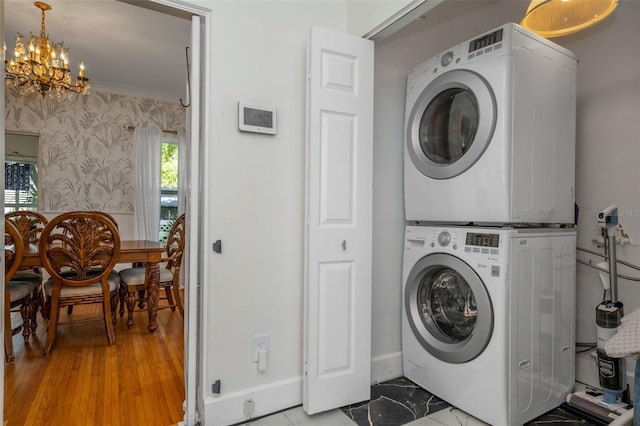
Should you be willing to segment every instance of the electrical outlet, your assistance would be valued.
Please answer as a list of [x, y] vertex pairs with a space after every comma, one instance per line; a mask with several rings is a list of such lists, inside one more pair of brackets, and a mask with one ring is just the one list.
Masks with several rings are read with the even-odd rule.
[[255, 411], [255, 401], [252, 399], [248, 399], [244, 401], [243, 406], [243, 412], [245, 417], [251, 417]]
[[258, 349], [262, 349], [268, 353], [269, 351], [269, 335], [261, 335], [257, 336], [252, 336], [252, 340], [251, 359], [253, 363], [258, 363]]

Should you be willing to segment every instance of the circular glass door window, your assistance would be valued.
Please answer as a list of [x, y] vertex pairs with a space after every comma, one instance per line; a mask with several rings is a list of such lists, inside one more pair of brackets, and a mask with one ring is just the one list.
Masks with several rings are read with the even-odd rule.
[[481, 278], [466, 262], [455, 256], [443, 253], [432, 253], [420, 259], [411, 269], [405, 285], [404, 304], [408, 322], [415, 338], [426, 351], [440, 360], [451, 363], [461, 363], [470, 361], [482, 353], [490, 341], [493, 330], [494, 315], [490, 296]]
[[479, 119], [478, 104], [474, 95], [470, 91], [460, 88], [452, 88], [440, 92], [426, 107], [419, 124], [419, 142], [424, 155], [430, 160], [437, 164], [453, 164], [464, 155], [472, 145], [475, 139]]
[[480, 158], [491, 141], [496, 124], [497, 112], [495, 97], [486, 80], [476, 73], [466, 70], [452, 70], [438, 76], [426, 86], [417, 98], [408, 115], [406, 133], [406, 149], [413, 164], [423, 175], [436, 179], [449, 179], [466, 171]]
[[441, 270], [424, 278], [419, 286], [417, 299], [418, 307], [423, 323], [435, 337], [444, 342], [455, 343], [463, 341], [469, 338], [473, 332], [476, 324], [478, 313], [476, 301], [472, 290], [466, 281], [461, 275], [450, 269], [444, 268]]

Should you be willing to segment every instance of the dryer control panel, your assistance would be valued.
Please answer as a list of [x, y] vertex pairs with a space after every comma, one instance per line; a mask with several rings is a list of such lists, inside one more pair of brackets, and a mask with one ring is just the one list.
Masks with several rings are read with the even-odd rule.
[[481, 50], [490, 46], [497, 44], [502, 43], [504, 30], [502, 28], [498, 30], [473, 40], [469, 42], [469, 48], [468, 53], [472, 53], [478, 50]]

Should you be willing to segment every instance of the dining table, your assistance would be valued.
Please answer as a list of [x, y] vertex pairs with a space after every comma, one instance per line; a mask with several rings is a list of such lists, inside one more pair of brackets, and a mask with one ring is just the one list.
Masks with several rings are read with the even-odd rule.
[[[160, 273], [159, 266], [165, 246], [165, 243], [149, 240], [121, 240], [119, 256], [116, 263], [136, 263], [141, 262], [146, 264], [146, 290], [148, 301], [148, 322], [147, 329], [152, 334], [157, 328], [157, 315], [159, 299], [159, 283]], [[28, 268], [42, 268], [43, 266], [38, 250], [38, 244], [30, 244], [25, 249], [23, 258], [21, 263], [21, 267]]]

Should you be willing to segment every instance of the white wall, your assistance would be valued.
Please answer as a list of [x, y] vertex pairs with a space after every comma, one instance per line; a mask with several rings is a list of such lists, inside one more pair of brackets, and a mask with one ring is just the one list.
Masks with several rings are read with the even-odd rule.
[[[596, 249], [590, 240], [599, 234], [596, 223], [597, 213], [613, 203], [620, 207], [620, 223], [635, 242], [640, 243], [640, 38], [640, 28], [636, 25], [640, 16], [640, 1], [623, 1], [612, 17], [591, 30], [564, 38], [562, 44], [576, 53], [579, 59], [578, 70], [578, 82], [576, 168], [576, 200], [580, 208], [578, 246]], [[577, 278], [578, 292], [578, 341], [595, 341], [595, 307], [602, 299], [602, 287], [595, 270], [579, 265]], [[629, 313], [640, 307], [640, 285], [619, 279], [620, 300], [625, 304], [625, 312]], [[640, 247], [626, 245], [617, 249], [618, 258], [640, 265]], [[620, 268], [618, 272], [638, 276], [640, 273]]]
[[[305, 115], [306, 93], [306, 46], [311, 24], [344, 31], [346, 25], [346, 7], [343, 2], [289, 1], [209, 1], [198, 4], [212, 9], [211, 38], [213, 111], [208, 119], [212, 120], [210, 171], [213, 189], [210, 210], [212, 225], [211, 241], [222, 240], [222, 254], [204, 253], [211, 280], [203, 284], [209, 297], [204, 301], [206, 330], [205, 357], [206, 395], [215, 380], [221, 380], [222, 392], [218, 398], [211, 396], [205, 401], [207, 424], [230, 424], [243, 420], [243, 401], [250, 398], [255, 401], [255, 417], [302, 403], [302, 363]], [[237, 124], [237, 101], [277, 108], [277, 135], [273, 136], [238, 132]], [[267, 372], [258, 372], [251, 362], [251, 336], [269, 334], [270, 346]]]
[[[612, 17], [592, 29], [562, 39], [562, 44], [576, 53], [579, 59], [578, 72], [577, 134], [576, 157], [576, 200], [580, 208], [578, 235], [578, 246], [603, 251], [592, 243], [592, 238], [599, 235], [596, 222], [598, 212], [615, 203], [620, 209], [620, 222], [633, 241], [640, 244], [640, 174], [638, 166], [640, 162], [640, 32], [637, 22], [640, 17], [640, 1], [622, 1]], [[595, 320], [595, 307], [602, 299], [603, 288], [596, 271], [580, 264], [577, 269], [577, 342], [594, 342], [596, 337]], [[624, 304], [624, 311], [628, 314], [640, 307], [640, 283], [619, 278], [619, 298]], [[580, 356], [577, 360], [576, 379], [597, 386], [597, 372], [593, 358]], [[640, 266], [640, 246], [625, 245], [616, 249], [619, 258]], [[640, 272], [619, 266], [618, 273], [639, 277]], [[578, 253], [580, 259], [598, 261], [603, 259]], [[627, 361], [627, 368], [633, 370], [635, 362]], [[628, 376], [628, 382], [633, 386], [632, 376]]]
[[[572, 51], [579, 57], [577, 94], [576, 201], [580, 208], [578, 246], [595, 249], [590, 240], [597, 234], [596, 214], [610, 204], [617, 204], [621, 210], [620, 221], [633, 240], [640, 242], [640, 142], [640, 29], [636, 24], [640, 16], [640, 1], [623, 1], [614, 15], [593, 28], [571, 36], [553, 40]], [[400, 317], [403, 215], [402, 174], [402, 135], [406, 74], [417, 64], [458, 43], [506, 22], [519, 22], [529, 2], [521, 1], [451, 1], [434, 8], [425, 18], [414, 22], [376, 46], [374, 141], [374, 261], [373, 358], [385, 358], [385, 354], [400, 354]], [[602, 297], [602, 288], [595, 270], [579, 265], [577, 269], [577, 342], [595, 342], [594, 310]], [[638, 308], [640, 301], [640, 285], [620, 279], [620, 297], [627, 313]], [[640, 265], [640, 247], [627, 245], [617, 250], [619, 258]], [[640, 274], [620, 268], [619, 272], [639, 276]], [[399, 303], [390, 304], [389, 299]]]

